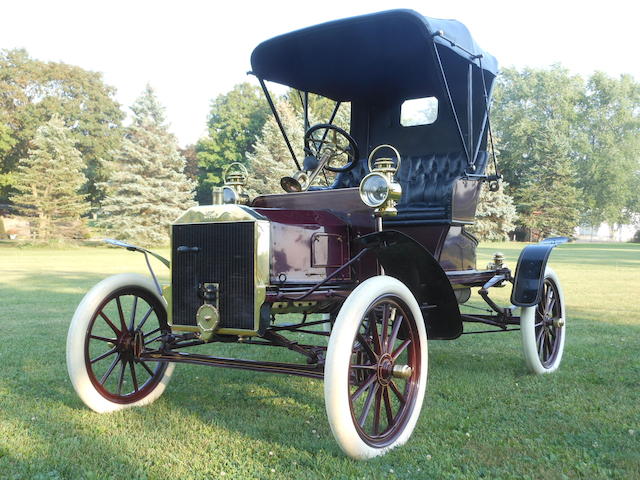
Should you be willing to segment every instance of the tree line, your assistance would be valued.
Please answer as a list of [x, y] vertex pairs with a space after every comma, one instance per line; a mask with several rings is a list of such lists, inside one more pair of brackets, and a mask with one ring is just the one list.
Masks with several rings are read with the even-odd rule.
[[[211, 187], [222, 185], [224, 169], [232, 162], [243, 162], [251, 172], [248, 188], [252, 194], [279, 192], [279, 178], [291, 173], [294, 164], [260, 89], [245, 82], [212, 100], [208, 121], [208, 133], [195, 144], [180, 149], [168, 129], [164, 111], [150, 86], [131, 107], [132, 121], [124, 125], [125, 114], [115, 99], [115, 88], [105, 85], [100, 74], [66, 64], [34, 60], [23, 50], [0, 50], [0, 202], [31, 218], [34, 234], [41, 239], [79, 237], [84, 234], [87, 217], [98, 217], [94, 225], [117, 237], [146, 244], [166, 243], [169, 222], [195, 201], [206, 204], [211, 198]], [[505, 180], [499, 193], [483, 190], [474, 232], [482, 238], [500, 239], [513, 229], [543, 236], [571, 234], [577, 224], [619, 224], [633, 221], [640, 212], [640, 86], [631, 76], [610, 77], [597, 71], [586, 80], [556, 65], [546, 69], [506, 69], [497, 82], [491, 115], [499, 169]], [[298, 157], [302, 158], [303, 119], [300, 92], [291, 89], [274, 100]], [[328, 120], [334, 107], [332, 101], [310, 94], [309, 107], [311, 124]], [[348, 128], [350, 112], [346, 103], [339, 109], [335, 123]]]

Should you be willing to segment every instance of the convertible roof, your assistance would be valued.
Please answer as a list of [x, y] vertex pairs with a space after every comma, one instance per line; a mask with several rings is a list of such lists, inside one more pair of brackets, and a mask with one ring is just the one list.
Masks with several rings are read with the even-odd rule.
[[434, 43], [439, 47], [437, 51], [447, 76], [449, 72], [463, 74], [470, 62], [492, 76], [497, 75], [497, 63], [494, 57], [480, 49], [465, 26], [456, 20], [444, 20], [425, 17], [414, 11], [401, 9], [387, 11], [328, 22], [275, 37], [260, 44], [254, 49], [251, 58], [253, 73], [263, 79], [283, 84], [304, 91], [312, 92], [340, 101], [395, 98], [412, 98], [441, 91], [438, 57], [434, 52]]

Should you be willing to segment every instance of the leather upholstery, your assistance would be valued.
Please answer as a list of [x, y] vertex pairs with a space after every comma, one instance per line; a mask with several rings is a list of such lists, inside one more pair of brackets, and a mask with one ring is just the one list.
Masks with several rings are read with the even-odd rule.
[[[402, 187], [402, 197], [397, 207], [399, 212], [398, 216], [393, 219], [394, 223], [404, 220], [451, 220], [452, 195], [455, 182], [464, 174], [467, 167], [467, 161], [463, 152], [453, 152], [410, 156], [402, 158], [400, 170], [395, 176]], [[339, 174], [332, 188], [343, 188], [359, 186], [361, 179], [368, 173], [367, 162], [364, 158], [350, 171]], [[484, 172], [487, 157], [486, 152], [480, 152], [476, 164], [476, 173]]]

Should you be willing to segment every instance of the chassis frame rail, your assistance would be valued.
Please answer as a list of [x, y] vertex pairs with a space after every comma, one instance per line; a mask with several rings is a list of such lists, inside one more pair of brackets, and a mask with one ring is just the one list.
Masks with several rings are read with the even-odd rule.
[[260, 361], [219, 357], [175, 351], [145, 351], [140, 356], [140, 360], [184, 363], [231, 368], [262, 372], [286, 374], [322, 379], [324, 376], [324, 363], [318, 363], [309, 365], [301, 364]]

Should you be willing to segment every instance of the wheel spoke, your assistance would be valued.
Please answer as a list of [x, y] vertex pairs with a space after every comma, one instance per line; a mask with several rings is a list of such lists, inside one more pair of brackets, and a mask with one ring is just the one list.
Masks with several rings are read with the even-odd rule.
[[137, 378], [135, 370], [135, 366], [133, 361], [130, 361], [129, 364], [131, 374], [135, 392], [138, 392], [139, 389], [138, 384]]
[[358, 419], [358, 423], [363, 427], [369, 414], [378, 389], [380, 384], [375, 383], [371, 389], [370, 389], [364, 404], [362, 413]]
[[149, 308], [138, 325], [137, 330], [141, 330], [147, 320], [152, 312], [153, 312], [153, 308]]
[[118, 381], [118, 386], [117, 391], [118, 395], [121, 395], [123, 385], [126, 366], [126, 362], [122, 360], [121, 365], [120, 373]]
[[391, 389], [397, 397], [398, 399], [401, 403], [402, 404], [406, 403], [406, 400], [403, 394], [402, 394], [393, 380], [391, 380], [389, 384], [391, 388]]
[[112, 330], [119, 336], [121, 332], [106, 315], [101, 309], [99, 313], [99, 314]]
[[385, 303], [383, 308], [382, 329], [382, 335], [381, 344], [382, 348], [381, 352], [387, 352], [388, 346], [387, 339], [388, 341], [388, 332], [389, 320], [391, 316], [391, 309], [389, 304]]
[[357, 338], [360, 344], [364, 349], [372, 362], [377, 362], [378, 357], [375, 353], [371, 348], [368, 341], [365, 338], [361, 333], [357, 333]]
[[149, 374], [152, 378], [154, 376], [154, 372], [148, 367], [145, 361], [140, 360], [139, 362], [143, 367]]
[[101, 385], [105, 385], [104, 384], [113, 371], [117, 364], [120, 360], [121, 358], [119, 354], [114, 360], [110, 366], [101, 379], [100, 382]]
[[158, 340], [162, 338], [163, 336], [163, 334], [160, 334], [150, 340], [144, 342], [144, 344], [145, 346]]
[[374, 416], [373, 423], [373, 431], [374, 435], [379, 434], [380, 416], [381, 410], [381, 406], [382, 392], [379, 388], [375, 396]]
[[553, 316], [553, 312], [556, 304], [556, 300], [555, 295], [551, 300], [547, 310], [548, 310], [548, 314], [549, 316]]
[[553, 289], [548, 286], [547, 287], [544, 305], [544, 311], [547, 312], [550, 303], [553, 295]]
[[129, 328], [130, 331], [133, 331], [135, 322], [136, 310], [137, 306], [138, 298], [137, 296], [134, 296], [132, 311], [130, 319]]
[[161, 329], [159, 328], [157, 328], [143, 335], [145, 338], [158, 332], [160, 332]]
[[[382, 345], [377, 326], [377, 320], [374, 318], [372, 322], [370, 317], [369, 324], [372, 331], [371, 333], [373, 338], [374, 348], [374, 352], [377, 354], [382, 354], [383, 350], [382, 349]], [[374, 316], [374, 312], [370, 312], [370, 316]]]
[[90, 361], [91, 364], [93, 364], [113, 354], [118, 350], [116, 349], [118, 348], [114, 347], [113, 348], [106, 352], [91, 360]]
[[360, 397], [363, 392], [367, 389], [375, 382], [376, 378], [376, 374], [374, 373], [355, 391], [351, 397], [352, 402], [354, 402]]
[[543, 327], [541, 328], [540, 328], [539, 332], [536, 337], [536, 343], [538, 351], [540, 351], [541, 345], [541, 340], [544, 334], [545, 330], [545, 328]]
[[392, 354], [392, 358], [395, 363], [397, 359], [402, 353], [409, 345], [411, 343], [411, 339], [407, 339], [403, 341], [403, 342]]
[[546, 351], [547, 353], [545, 357], [545, 360], [547, 360], [551, 357], [552, 353], [552, 351], [551, 336], [549, 332], [545, 335], [545, 341]]
[[94, 335], [90, 335], [90, 338], [93, 339], [101, 341], [110, 343], [114, 343], [117, 342], [117, 339], [113, 339], [111, 338]]
[[395, 319], [390, 337], [389, 336], [387, 351], [392, 351], [394, 345], [397, 338], [398, 333], [403, 320], [404, 320], [404, 316], [399, 314], [398, 318]]
[[393, 411], [389, 395], [389, 389], [384, 387], [383, 392], [383, 398], [385, 406], [386, 413], [388, 424], [388, 428], [390, 428], [393, 424]]
[[126, 332], [127, 328], [127, 327], [122, 307], [119, 295], [117, 298], [116, 296], [116, 302], [119, 316], [121, 325], [121, 330]]
[[361, 369], [376, 370], [378, 366], [374, 365], [351, 365], [351, 368], [357, 369]]

